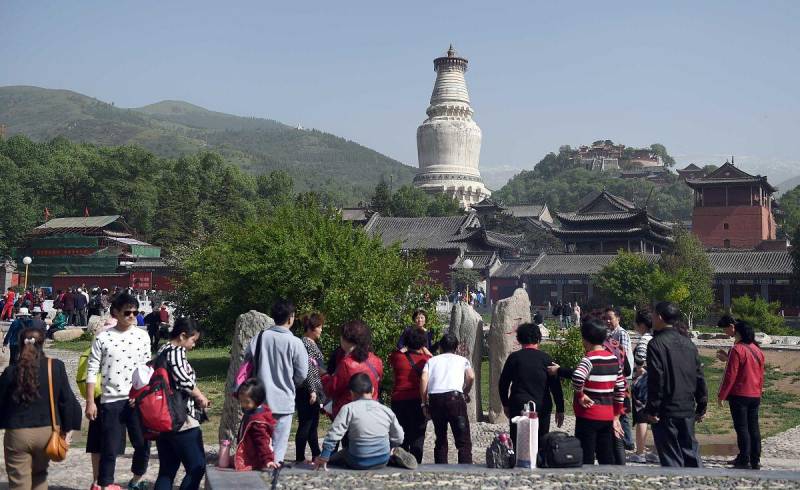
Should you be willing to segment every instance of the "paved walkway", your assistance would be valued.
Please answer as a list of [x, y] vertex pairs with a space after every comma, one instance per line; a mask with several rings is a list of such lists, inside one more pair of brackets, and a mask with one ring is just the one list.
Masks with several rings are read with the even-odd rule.
[[[653, 465], [631, 464], [621, 471], [617, 468], [593, 468], [593, 473], [579, 472], [549, 472], [543, 475], [539, 469], [535, 474], [516, 471], [493, 472], [484, 468], [486, 448], [497, 432], [509, 430], [507, 426], [479, 423], [472, 426], [474, 466], [466, 468], [461, 466], [445, 467], [437, 466], [435, 472], [411, 472], [388, 469], [365, 480], [362, 474], [334, 472], [323, 474], [297, 468], [281, 474], [281, 488], [433, 488], [438, 487], [461, 488], [528, 488], [535, 486], [570, 488], [580, 488], [592, 483], [592, 487], [609, 488], [667, 488], [677, 486], [716, 488], [758, 487], [777, 488], [800, 488], [796, 480], [790, 481], [781, 470], [793, 470], [800, 479], [800, 426], [764, 440], [763, 469], [772, 471], [735, 473], [725, 472], [726, 477], [702, 475], [689, 476], [679, 475], [661, 477], [663, 470]], [[83, 448], [72, 448], [65, 462], [51, 464], [49, 481], [52, 488], [86, 489], [91, 479], [91, 460]], [[65, 361], [68, 372], [75, 372], [80, 353], [47, 348], [48, 355]], [[131, 449], [117, 461], [117, 482], [127, 482], [130, 478]], [[433, 442], [433, 428], [429, 423], [426, 439], [424, 463], [432, 464]], [[146, 475], [146, 480], [155, 481], [158, 469], [157, 454], [153, 447], [151, 466]], [[703, 457], [708, 468], [723, 468], [728, 457]], [[3, 456], [0, 452], [0, 490], [7, 481]], [[217, 444], [206, 444], [210, 461], [216, 460]], [[568, 416], [562, 429], [570, 433], [574, 430], [574, 419]], [[0, 355], [0, 369], [5, 369], [8, 353]], [[450, 462], [455, 462], [454, 445], [451, 440]], [[216, 440], [216, 435], [207, 435], [207, 441]], [[74, 392], [79, 393], [72, 379]], [[176, 480], [180, 481], [182, 471]]]

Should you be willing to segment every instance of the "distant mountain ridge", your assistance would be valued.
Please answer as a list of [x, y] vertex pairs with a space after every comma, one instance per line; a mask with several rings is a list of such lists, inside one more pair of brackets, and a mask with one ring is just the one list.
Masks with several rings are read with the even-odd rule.
[[778, 190], [778, 194], [781, 195], [791, 190], [800, 185], [800, 176], [794, 177], [779, 183], [777, 186]]
[[293, 176], [296, 189], [325, 191], [335, 196], [340, 203], [351, 204], [367, 199], [380, 179], [392, 177], [397, 186], [410, 183], [417, 170], [359, 144], [322, 131], [297, 129], [274, 120], [232, 115], [213, 111], [182, 101], [166, 100], [138, 108], [125, 109], [75, 92], [27, 86], [0, 87], [0, 124], [6, 124], [6, 135], [24, 134], [36, 140], [44, 141], [60, 136], [76, 141], [105, 145], [139, 145], [161, 156], [174, 157], [206, 149], [219, 152], [227, 160], [252, 173], [260, 173], [281, 169]]

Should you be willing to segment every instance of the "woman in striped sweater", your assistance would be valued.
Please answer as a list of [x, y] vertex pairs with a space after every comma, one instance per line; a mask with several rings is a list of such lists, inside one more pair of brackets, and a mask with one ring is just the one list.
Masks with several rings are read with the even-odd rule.
[[576, 418], [575, 436], [582, 442], [584, 464], [594, 464], [596, 457], [599, 464], [614, 464], [614, 436], [623, 437], [623, 431], [618, 418], [623, 411], [626, 384], [622, 369], [616, 357], [603, 346], [607, 333], [605, 325], [597, 320], [587, 320], [581, 326], [582, 339], [586, 353], [572, 374], [572, 380], [574, 391], [574, 410]]
[[173, 387], [186, 394], [186, 408], [188, 416], [186, 422], [177, 432], [163, 433], [158, 437], [156, 444], [158, 449], [159, 463], [158, 477], [153, 490], [167, 490], [171, 489], [179, 467], [183, 464], [185, 475], [180, 486], [181, 490], [197, 490], [201, 484], [205, 471], [206, 460], [200, 425], [205, 410], [209, 405], [209, 401], [197, 386], [195, 373], [187, 359], [187, 351], [192, 350], [199, 339], [200, 332], [196, 321], [185, 316], [177, 319], [170, 333], [170, 339], [159, 351], [158, 356], [164, 356]]

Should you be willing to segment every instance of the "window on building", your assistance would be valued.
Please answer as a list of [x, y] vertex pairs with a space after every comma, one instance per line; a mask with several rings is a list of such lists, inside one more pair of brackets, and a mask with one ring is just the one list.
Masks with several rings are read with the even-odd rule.
[[724, 242], [724, 248], [730, 248], [730, 241], [729, 239], [725, 239]]
[[725, 230], [728, 230], [729, 228], [729, 223], [724, 223], [723, 226]]

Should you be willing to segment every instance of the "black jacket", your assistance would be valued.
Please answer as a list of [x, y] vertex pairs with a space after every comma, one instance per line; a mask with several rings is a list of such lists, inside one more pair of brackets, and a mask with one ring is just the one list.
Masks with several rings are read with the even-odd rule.
[[509, 407], [512, 417], [518, 415], [525, 403], [531, 401], [535, 402], [538, 413], [548, 413], [552, 411], [553, 402], [551, 398], [555, 398], [557, 413], [564, 413], [564, 401], [562, 389], [559, 379], [548, 375], [546, 369], [552, 362], [550, 356], [545, 352], [534, 349], [522, 349], [510, 354], [504, 365], [499, 381], [499, 392], [502, 404]]
[[[8, 366], [0, 376], [0, 428], [7, 429], [30, 428], [51, 426], [47, 361], [46, 357], [42, 356], [39, 371], [39, 398], [28, 404], [14, 403], [13, 396], [17, 383], [16, 378], [17, 366]], [[80, 404], [71, 390], [63, 361], [53, 359], [53, 390], [56, 413], [56, 421], [64, 432], [80, 429], [82, 416]]]
[[660, 331], [656, 331], [647, 348], [648, 398], [645, 412], [650, 415], [684, 418], [705, 414], [707, 406], [707, 387], [697, 349], [690, 339], [682, 335], [673, 328], [669, 327]]

